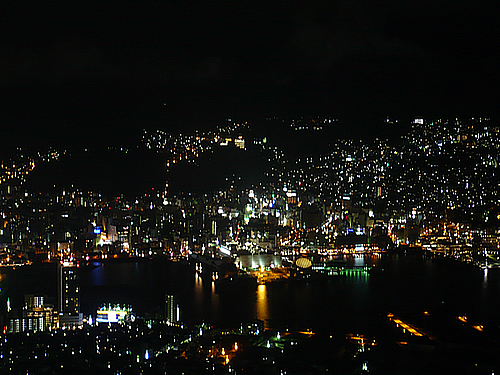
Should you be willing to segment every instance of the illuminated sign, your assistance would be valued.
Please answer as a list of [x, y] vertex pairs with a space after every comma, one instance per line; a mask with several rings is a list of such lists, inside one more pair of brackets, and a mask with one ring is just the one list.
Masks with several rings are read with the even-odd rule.
[[101, 228], [99, 227], [94, 227], [94, 234], [98, 235], [99, 234], [101, 233]]

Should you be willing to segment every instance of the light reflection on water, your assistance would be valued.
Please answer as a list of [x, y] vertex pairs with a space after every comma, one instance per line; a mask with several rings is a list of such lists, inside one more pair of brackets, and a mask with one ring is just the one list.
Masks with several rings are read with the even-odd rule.
[[0, 272], [0, 295], [3, 294], [4, 290], [4, 286], [3, 283], [8, 281], [7, 275], [6, 273]]
[[200, 305], [202, 305], [203, 301], [203, 281], [200, 275], [196, 272], [195, 273], [194, 278], [195, 276], [194, 291], [194, 296], [195, 304]]
[[[104, 302], [130, 303], [137, 312], [164, 311], [164, 299], [165, 293], [178, 295], [181, 306], [181, 317], [187, 321], [230, 322], [249, 321], [256, 318], [263, 321], [269, 328], [299, 322], [306, 324], [340, 325], [347, 323], [356, 328], [366, 316], [377, 316], [392, 312], [402, 311], [413, 313], [440, 311], [447, 314], [466, 314], [477, 321], [496, 325], [500, 325], [500, 269], [481, 269], [451, 261], [437, 261], [419, 256], [399, 254], [389, 255], [340, 256], [335, 259], [345, 261], [348, 267], [365, 265], [378, 268], [378, 272], [340, 277], [324, 281], [300, 282], [278, 282], [251, 288], [216, 292], [213, 282], [201, 278], [191, 269], [174, 264], [149, 262], [137, 263], [110, 263], [100, 267], [82, 269], [82, 311], [87, 315]], [[54, 265], [24, 267], [17, 269], [0, 269], [1, 288], [0, 305], [4, 307], [7, 296], [16, 307], [22, 306], [24, 293], [41, 293], [55, 300], [57, 296], [56, 271]]]
[[485, 288], [488, 286], [488, 268], [484, 268], [483, 275], [483, 280], [482, 287]]
[[266, 285], [258, 285], [256, 295], [257, 296], [256, 303], [256, 318], [259, 320], [264, 321], [265, 325], [269, 318], [268, 294]]
[[355, 255], [354, 258], [354, 266], [357, 267], [361, 267], [365, 265], [365, 256], [362, 254], [358, 255]]
[[[197, 321], [207, 320], [210, 321], [219, 314], [219, 296], [216, 292], [215, 287], [215, 283], [210, 280], [204, 280], [202, 276], [198, 272], [194, 272], [194, 282], [191, 297], [191, 301], [189, 301], [189, 293], [184, 294], [182, 293], [178, 293], [182, 298], [183, 302], [188, 303], [193, 306], [189, 306], [189, 319]], [[181, 305], [181, 318], [186, 318], [186, 304]]]
[[210, 306], [209, 311], [211, 311], [213, 313], [217, 312], [218, 314], [219, 306], [219, 296], [216, 292], [215, 287], [215, 282], [211, 282], [211, 293], [209, 297], [210, 299]]
[[89, 278], [91, 281], [92, 285], [97, 286], [104, 285], [104, 271], [102, 266], [99, 266], [95, 268], [90, 272]]

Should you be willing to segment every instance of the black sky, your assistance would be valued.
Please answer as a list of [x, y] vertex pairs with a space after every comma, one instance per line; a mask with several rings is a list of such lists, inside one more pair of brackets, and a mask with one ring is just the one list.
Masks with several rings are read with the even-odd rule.
[[359, 130], [366, 130], [376, 116], [451, 115], [498, 115], [499, 24], [493, 2], [475, 1], [370, 1], [366, 0], [316, 1], [124, 1], [20, 2], [3, 3], [1, 15], [0, 76], [3, 140], [37, 140], [53, 137], [59, 140], [78, 139], [90, 140], [123, 135], [148, 127], [177, 131], [202, 127], [226, 117], [257, 119], [266, 116], [326, 115], [347, 118]]

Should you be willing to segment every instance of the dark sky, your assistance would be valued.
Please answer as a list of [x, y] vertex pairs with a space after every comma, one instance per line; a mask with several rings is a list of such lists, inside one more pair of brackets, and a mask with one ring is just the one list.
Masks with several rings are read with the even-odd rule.
[[498, 115], [499, 24], [493, 2], [475, 1], [344, 0], [336, 1], [123, 1], [51, 1], [3, 2], [1, 6], [0, 76], [3, 140], [54, 138], [59, 139], [102, 139], [111, 135], [119, 137], [145, 127], [188, 131], [227, 117], [252, 119], [272, 115], [289, 116], [318, 114], [347, 118], [360, 130], [367, 130], [373, 117], [389, 115]]

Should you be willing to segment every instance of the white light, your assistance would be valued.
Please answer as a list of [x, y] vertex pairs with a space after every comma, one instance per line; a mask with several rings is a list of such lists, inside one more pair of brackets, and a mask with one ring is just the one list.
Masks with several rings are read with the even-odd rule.
[[220, 252], [226, 255], [230, 256], [231, 254], [231, 252], [228, 247], [227, 247], [223, 245], [221, 245], [220, 248]]

